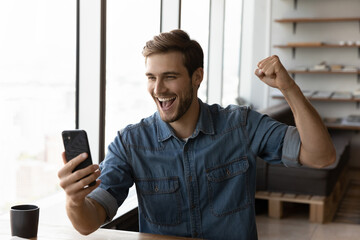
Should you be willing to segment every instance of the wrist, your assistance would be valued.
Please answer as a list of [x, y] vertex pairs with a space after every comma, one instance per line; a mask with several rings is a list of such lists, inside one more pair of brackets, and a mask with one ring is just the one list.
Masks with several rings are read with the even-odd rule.
[[292, 80], [288, 85], [282, 88], [279, 88], [279, 89], [284, 95], [289, 92], [293, 90], [298, 89], [298, 87], [296, 83], [294, 83], [296, 82]]

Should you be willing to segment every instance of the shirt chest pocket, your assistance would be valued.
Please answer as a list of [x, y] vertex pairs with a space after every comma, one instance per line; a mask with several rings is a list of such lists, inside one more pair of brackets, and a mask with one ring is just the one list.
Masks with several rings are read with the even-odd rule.
[[141, 179], [136, 181], [138, 192], [139, 209], [144, 218], [150, 222], [159, 225], [178, 225], [181, 221], [181, 197], [179, 189], [179, 179], [176, 177], [171, 177], [169, 178], [163, 178]]
[[248, 207], [251, 203], [249, 189], [249, 177], [247, 171], [249, 167], [248, 161], [246, 157], [242, 157], [231, 162], [227, 164], [212, 168], [206, 170], [207, 175], [208, 191], [209, 200], [211, 208], [211, 212], [216, 216], [224, 216], [239, 211]]

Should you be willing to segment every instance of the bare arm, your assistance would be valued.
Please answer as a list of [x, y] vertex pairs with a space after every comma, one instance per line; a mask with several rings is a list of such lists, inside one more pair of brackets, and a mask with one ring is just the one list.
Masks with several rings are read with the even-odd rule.
[[320, 168], [330, 165], [336, 160], [336, 153], [328, 132], [320, 116], [303, 94], [295, 82], [289, 75], [277, 56], [271, 56], [259, 62], [258, 67], [255, 73], [263, 82], [272, 87], [277, 88], [282, 92], [292, 111], [294, 116], [297, 129], [298, 129], [301, 140], [300, 156], [299, 158], [301, 163], [308, 166]]
[[[92, 233], [96, 230], [105, 222], [106, 216], [106, 212], [102, 206], [94, 200], [86, 197], [91, 192], [100, 185], [100, 181], [101, 180], [96, 180], [100, 175], [100, 171], [98, 165], [92, 165], [72, 173], [73, 170], [78, 164], [86, 159], [86, 155], [80, 155], [67, 163], [65, 157], [65, 153], [63, 153], [62, 157], [65, 164], [63, 168], [58, 173], [60, 181], [60, 185], [64, 190], [66, 194], [66, 208], [68, 216], [76, 230], [85, 235]], [[96, 179], [95, 186], [84, 188], [87, 185]], [[81, 179], [81, 178], [90, 174], [87, 178]]]

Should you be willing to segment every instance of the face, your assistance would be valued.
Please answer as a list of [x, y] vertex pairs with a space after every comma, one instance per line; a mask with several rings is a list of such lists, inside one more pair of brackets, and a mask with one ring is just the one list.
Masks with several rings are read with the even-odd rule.
[[148, 79], [148, 91], [153, 98], [157, 106], [158, 111], [163, 121], [170, 123], [177, 121], [182, 118], [186, 113], [187, 115], [194, 101], [197, 101], [197, 97], [196, 90], [197, 92], [196, 81], [189, 77], [188, 72], [183, 63], [183, 55], [179, 52], [170, 52], [168, 53], [153, 54], [146, 58], [146, 75]]

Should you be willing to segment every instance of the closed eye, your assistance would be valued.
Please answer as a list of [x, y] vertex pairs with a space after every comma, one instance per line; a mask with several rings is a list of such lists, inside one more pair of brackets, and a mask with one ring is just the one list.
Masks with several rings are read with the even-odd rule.
[[171, 80], [175, 79], [178, 77], [175, 75], [168, 75], [167, 74], [166, 79]]
[[156, 79], [157, 78], [153, 75], [149, 73], [146, 74], [146, 75], [149, 81], [155, 81]]

